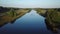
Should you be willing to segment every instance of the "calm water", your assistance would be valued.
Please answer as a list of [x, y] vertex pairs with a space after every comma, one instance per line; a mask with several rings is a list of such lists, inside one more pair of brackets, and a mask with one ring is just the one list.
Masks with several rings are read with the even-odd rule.
[[45, 22], [45, 18], [38, 14], [37, 13], [36, 11], [32, 10], [30, 11], [32, 12], [27, 13], [15, 21], [13, 24], [9, 23], [0, 28], [0, 33], [3, 34], [18, 34], [19, 32], [19, 34], [23, 33], [27, 34], [28, 33], [33, 33], [38, 34], [36, 33], [45, 34], [54, 34], [49, 30], [47, 28]]

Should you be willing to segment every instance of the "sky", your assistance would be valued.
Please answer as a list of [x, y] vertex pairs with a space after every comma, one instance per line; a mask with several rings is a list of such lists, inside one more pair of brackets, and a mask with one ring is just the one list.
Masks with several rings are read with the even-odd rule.
[[25, 8], [60, 8], [60, 0], [0, 0], [0, 6], [8, 7], [12, 7]]

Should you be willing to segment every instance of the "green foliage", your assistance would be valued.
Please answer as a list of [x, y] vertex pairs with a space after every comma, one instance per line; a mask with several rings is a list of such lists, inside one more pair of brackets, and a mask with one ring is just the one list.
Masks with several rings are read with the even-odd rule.
[[10, 11], [6, 12], [6, 16], [7, 15], [11, 17], [14, 17], [18, 14], [12, 9]]
[[55, 22], [60, 22], [60, 13], [59, 15], [57, 11], [53, 13], [52, 16], [52, 20], [57, 21]]

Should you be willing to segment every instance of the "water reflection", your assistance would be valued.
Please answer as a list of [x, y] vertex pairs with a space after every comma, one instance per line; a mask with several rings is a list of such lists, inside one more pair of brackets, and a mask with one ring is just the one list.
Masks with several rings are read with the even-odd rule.
[[48, 23], [46, 19], [45, 18], [45, 22], [48, 30], [51, 30], [53, 32], [58, 33], [58, 30], [56, 26], [53, 25], [55, 24], [49, 24], [49, 21]]
[[[1, 14], [0, 17], [0, 27], [1, 27], [9, 23], [13, 24], [16, 20], [24, 15], [28, 12], [30, 11], [28, 10], [19, 10], [12, 12], [12, 11], [4, 13], [0, 13]], [[6, 15], [3, 15], [4, 14]], [[1, 17], [1, 15], [2, 15], [2, 16]]]
[[[9, 33], [11, 34], [14, 33], [14, 34], [17, 34], [17, 33], [40, 33], [40, 34], [52, 34], [52, 32], [55, 32], [58, 33], [58, 27], [57, 26], [54, 26], [48, 23], [48, 21], [45, 20], [45, 18], [40, 15], [39, 13], [36, 12], [37, 11], [31, 10], [31, 12], [29, 12], [23, 15], [21, 15], [22, 17], [20, 17], [18, 19], [15, 20], [11, 20], [11, 17], [9, 17], [5, 15], [5, 16], [0, 17], [1, 20], [0, 20], [0, 27], [2, 27], [2, 28], [0, 28], [0, 33], [5, 33], [8, 32], [7, 34], [9, 34]], [[5, 23], [5, 20], [6, 20], [6, 23]], [[2, 30], [4, 31], [2, 32]], [[4, 30], [6, 30], [6, 32]], [[51, 31], [49, 31], [50, 29]], [[51, 32], [51, 31], [53, 31]], [[6, 19], [5, 18], [6, 18]], [[7, 19], [8, 18], [8, 19]], [[8, 21], [9, 20], [9, 21]], [[3, 26], [3, 27], [2, 26]], [[47, 27], [47, 28], [46, 28]]]
[[[53, 22], [51, 18], [50, 19], [49, 21], [49, 16], [48, 18], [47, 13], [47, 12], [43, 14], [45, 15], [42, 15], [42, 16], [46, 18], [45, 21], [46, 26], [48, 30], [49, 30], [55, 34], [56, 32], [56, 34], [60, 34], [59, 31], [60, 33], [59, 28], [60, 30], [60, 23], [58, 22]], [[39, 12], [36, 12], [40, 15], [41, 15]], [[58, 13], [58, 15], [59, 15], [59, 14]], [[51, 17], [51, 16], [50, 15], [50, 17]]]
[[47, 29], [56, 34], [60, 34], [60, 29], [59, 31], [60, 28], [60, 24], [58, 23], [49, 24], [51, 23], [49, 22], [45, 19], [45, 22]]

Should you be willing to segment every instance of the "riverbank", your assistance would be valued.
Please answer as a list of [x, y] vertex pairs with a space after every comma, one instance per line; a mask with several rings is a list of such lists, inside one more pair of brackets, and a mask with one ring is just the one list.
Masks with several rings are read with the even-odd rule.
[[29, 10], [17, 10], [15, 11], [11, 12], [13, 11], [9, 11], [2, 14], [6, 14], [2, 16], [0, 16], [0, 26], [5, 24], [6, 23], [12, 22], [13, 21], [27, 13]]
[[36, 10], [36, 12], [40, 15], [41, 15], [46, 18], [49, 23], [51, 24], [55, 23], [53, 24], [60, 24], [60, 9], [58, 8], [53, 8], [55, 9], [51, 8], [53, 9], [48, 9], [36, 8], [12, 8], [0, 7], [0, 22], [1, 24], [0, 25], [7, 22], [12, 22], [18, 18], [22, 16], [26, 13], [28, 13], [32, 10]]

